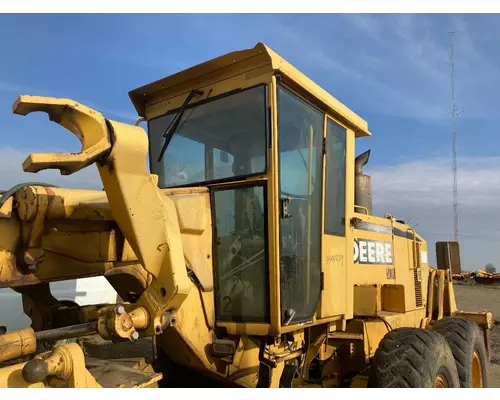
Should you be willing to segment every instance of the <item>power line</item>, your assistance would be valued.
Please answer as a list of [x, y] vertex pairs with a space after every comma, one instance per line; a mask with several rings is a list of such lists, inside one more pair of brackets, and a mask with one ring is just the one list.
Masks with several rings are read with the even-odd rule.
[[451, 99], [451, 111], [452, 145], [452, 162], [453, 184], [453, 227], [454, 241], [458, 241], [459, 229], [458, 206], [458, 196], [457, 173], [456, 144], [456, 117], [459, 113], [455, 105], [455, 87], [454, 64], [454, 34], [457, 31], [449, 32], [450, 36], [450, 77]]

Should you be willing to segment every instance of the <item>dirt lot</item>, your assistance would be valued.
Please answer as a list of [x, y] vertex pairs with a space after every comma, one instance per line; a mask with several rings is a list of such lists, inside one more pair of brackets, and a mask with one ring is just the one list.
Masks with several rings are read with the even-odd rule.
[[474, 285], [458, 285], [455, 286], [455, 292], [457, 307], [465, 311], [491, 311], [497, 323], [492, 330], [492, 359], [491, 361], [489, 387], [500, 388], [500, 286], [493, 287]]
[[[492, 331], [492, 355], [489, 386], [500, 389], [500, 286], [495, 287], [455, 284], [455, 293], [458, 308], [467, 311], [492, 311], [495, 319], [499, 321], [494, 327]], [[145, 357], [148, 362], [153, 358], [153, 348], [151, 339], [142, 339], [135, 343], [129, 342], [117, 346], [109, 344], [98, 337], [94, 336], [85, 338], [85, 348], [88, 355], [100, 358]]]

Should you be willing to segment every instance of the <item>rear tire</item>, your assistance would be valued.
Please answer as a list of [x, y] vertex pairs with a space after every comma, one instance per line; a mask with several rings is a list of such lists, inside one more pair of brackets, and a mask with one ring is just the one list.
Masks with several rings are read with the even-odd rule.
[[459, 388], [458, 374], [452, 352], [446, 340], [439, 333], [424, 329], [412, 328], [398, 328], [387, 333], [381, 341], [372, 361], [372, 375], [369, 383], [369, 387], [388, 388], [427, 388], [440, 387]]
[[481, 329], [476, 322], [470, 319], [451, 317], [447, 317], [438, 321], [432, 326], [432, 330], [441, 334], [447, 341], [452, 351], [456, 364], [461, 388], [469, 388], [488, 387], [488, 360], [483, 333]]

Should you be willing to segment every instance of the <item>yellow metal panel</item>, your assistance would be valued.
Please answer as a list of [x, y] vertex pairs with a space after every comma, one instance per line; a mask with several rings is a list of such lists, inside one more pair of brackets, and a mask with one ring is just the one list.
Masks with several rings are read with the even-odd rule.
[[381, 310], [381, 287], [378, 285], [364, 285], [360, 286], [354, 286], [354, 316], [376, 316]]
[[182, 194], [176, 195], [175, 192], [170, 196], [176, 206], [178, 214], [179, 224], [181, 230], [197, 232], [199, 234], [205, 231], [211, 224], [211, 214], [206, 212], [210, 210], [208, 190], [204, 195], [200, 194]]
[[384, 322], [380, 320], [365, 320], [365, 342], [365, 355], [368, 357], [373, 357], [378, 347], [380, 342], [383, 338], [390, 330]]
[[223, 327], [227, 330], [228, 334], [235, 335], [245, 335], [266, 336], [272, 334], [271, 328], [271, 324], [261, 323], [245, 323], [227, 322], [217, 322], [217, 326]]
[[[107, 261], [117, 261], [116, 246], [115, 231], [103, 232], [68, 232], [52, 231], [43, 237], [42, 246], [46, 250], [86, 262]], [[78, 242], [78, 246], [74, 245]]]
[[421, 323], [424, 319], [426, 315], [426, 310], [422, 308], [413, 311], [409, 311], [405, 313], [397, 313], [382, 311], [378, 314], [381, 319], [382, 317], [385, 322], [389, 323], [392, 329], [395, 329], [401, 327], [420, 327]]
[[[175, 327], [170, 328], [163, 334], [157, 337], [158, 343], [165, 352], [175, 361], [187, 366], [198, 368], [205, 368], [214, 372], [216, 367], [212, 356], [207, 346], [211, 344], [213, 339], [213, 332], [209, 325], [214, 319], [213, 292], [207, 292], [205, 296], [201, 296], [197, 287], [192, 284], [194, 286], [176, 313], [176, 322]], [[180, 336], [184, 342], [183, 346], [187, 346], [189, 351], [182, 348], [177, 342]]]
[[234, 383], [247, 387], [255, 387], [258, 381], [259, 361], [259, 348], [258, 343], [251, 338], [246, 338], [243, 342], [244, 348], [238, 358], [238, 362], [237, 366], [233, 364], [228, 366], [227, 374], [227, 378]]
[[382, 299], [382, 310], [392, 312], [396, 312], [403, 313], [406, 311], [405, 294], [405, 285], [383, 285], [381, 289]]
[[211, 214], [208, 190], [204, 193], [171, 195], [170, 196], [176, 207], [179, 220], [184, 257], [187, 265], [194, 273], [205, 291], [213, 291], [212, 248]]
[[[112, 221], [113, 217], [109, 205], [106, 192], [94, 190], [68, 189], [51, 187], [49, 188], [44, 188], [37, 186], [25, 186], [16, 193], [16, 200], [24, 205], [19, 214], [22, 220], [28, 220], [30, 216], [34, 215], [37, 210], [37, 202], [35, 197], [48, 197], [48, 205], [46, 215], [46, 219], [94, 220]], [[34, 199], [30, 203], [29, 199]]]
[[346, 268], [348, 263], [346, 261], [346, 242], [345, 238], [332, 235], [323, 234], [322, 237], [322, 271], [324, 275], [324, 288], [321, 294], [321, 304], [320, 313], [318, 317], [322, 319], [336, 315], [343, 315], [346, 311]]

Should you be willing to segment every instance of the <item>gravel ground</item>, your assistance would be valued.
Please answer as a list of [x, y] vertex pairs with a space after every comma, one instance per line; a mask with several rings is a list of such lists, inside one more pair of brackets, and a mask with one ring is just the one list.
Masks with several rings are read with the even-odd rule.
[[491, 335], [492, 343], [491, 347], [492, 351], [492, 356], [490, 368], [490, 375], [489, 386], [495, 388], [500, 388], [500, 286], [491, 286], [469, 285], [455, 284], [455, 295], [458, 308], [465, 311], [491, 311], [496, 322], [492, 330]]

